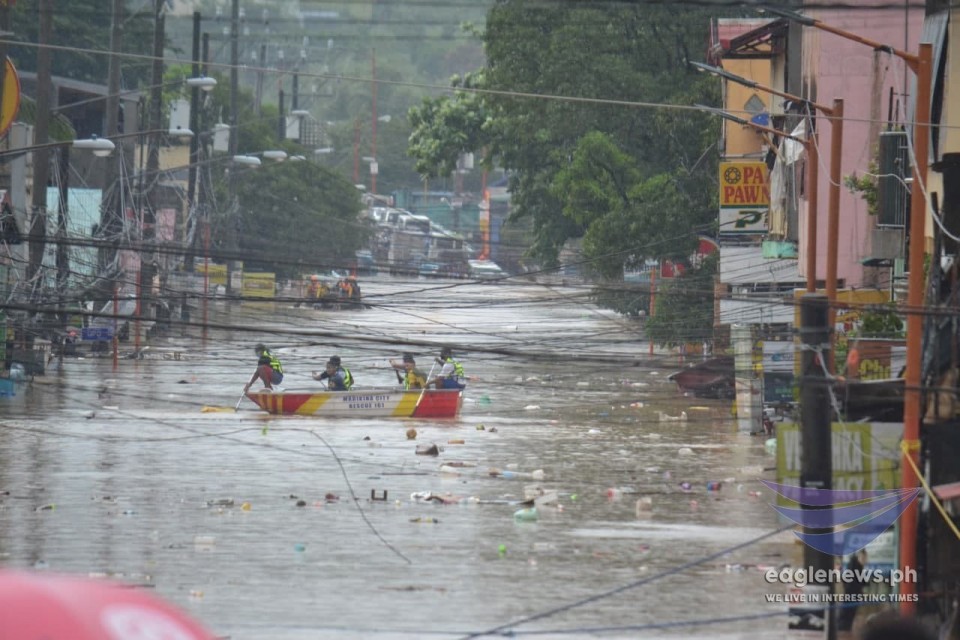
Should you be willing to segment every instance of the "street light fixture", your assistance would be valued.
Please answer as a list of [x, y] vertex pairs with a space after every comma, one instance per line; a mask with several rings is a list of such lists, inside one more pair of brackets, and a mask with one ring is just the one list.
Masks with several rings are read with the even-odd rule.
[[233, 163], [240, 165], [255, 167], [261, 166], [261, 161], [258, 157], [250, 155], [234, 155], [232, 158]]
[[284, 151], [280, 150], [266, 150], [261, 153], [263, 158], [273, 160], [278, 162], [282, 162], [288, 158], [288, 154]]
[[111, 140], [92, 136], [91, 138], [75, 140], [72, 142], [72, 146], [77, 149], [81, 149], [92, 150], [93, 154], [98, 157], [107, 157], [114, 151], [115, 145]]
[[188, 78], [185, 83], [192, 88], [198, 88], [206, 92], [212, 91], [217, 86], [217, 81], [215, 78], [206, 76], [199, 76], [201, 77]]

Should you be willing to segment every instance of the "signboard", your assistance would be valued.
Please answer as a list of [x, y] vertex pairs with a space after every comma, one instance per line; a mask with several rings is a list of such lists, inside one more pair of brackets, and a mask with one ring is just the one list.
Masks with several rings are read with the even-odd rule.
[[[833, 423], [831, 445], [833, 473], [832, 489], [837, 490], [864, 491], [898, 488], [900, 475], [899, 466], [900, 456], [899, 441], [902, 434], [903, 425], [894, 423]], [[799, 486], [801, 466], [801, 433], [799, 424], [782, 423], [777, 425], [777, 481], [782, 484]], [[782, 497], [778, 497], [778, 503], [787, 504]]]
[[15, 68], [9, 57], [5, 61], [5, 66], [3, 80], [3, 92], [2, 103], [0, 103], [0, 136], [6, 134], [16, 117], [20, 108], [21, 93], [19, 77]]
[[244, 299], [251, 298], [259, 298], [272, 299], [275, 295], [275, 274], [263, 272], [244, 272], [243, 275], [241, 294]]
[[81, 340], [86, 341], [102, 342], [107, 341], [112, 341], [113, 337], [113, 327], [85, 327], [81, 329]]
[[767, 234], [770, 199], [769, 180], [766, 164], [760, 160], [752, 162], [720, 162], [720, 192], [719, 233], [722, 238], [762, 235]]

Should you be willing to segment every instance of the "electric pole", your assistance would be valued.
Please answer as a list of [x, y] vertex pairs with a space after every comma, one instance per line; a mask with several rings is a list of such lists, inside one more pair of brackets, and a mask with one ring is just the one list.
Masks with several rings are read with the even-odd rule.
[[[109, 275], [100, 287], [101, 296], [104, 300], [113, 297], [116, 285], [115, 264], [117, 253], [115, 239], [120, 231], [119, 196], [121, 185], [117, 161], [108, 161], [105, 168], [101, 214], [98, 236], [109, 243], [102, 244], [98, 252], [98, 275], [103, 278]], [[112, 0], [110, 44], [110, 54], [108, 62], [108, 73], [107, 94], [105, 104], [105, 125], [104, 136], [112, 136], [118, 133], [120, 98], [119, 94], [120, 82], [120, 51], [122, 43], [124, 0]]]
[[[29, 234], [29, 258], [27, 268], [27, 281], [32, 280], [42, 268], [46, 239], [47, 211], [47, 186], [50, 174], [50, 148], [41, 148], [34, 151], [34, 159], [32, 197], [32, 213]], [[37, 111], [34, 133], [34, 144], [41, 145], [48, 143], [50, 110], [52, 53], [50, 46], [52, 34], [52, 24], [53, 0], [39, 0], [39, 46], [37, 50], [37, 90], [36, 103]]]
[[150, 301], [155, 269], [154, 265], [156, 258], [154, 247], [156, 235], [156, 213], [158, 205], [159, 161], [160, 126], [162, 117], [162, 88], [164, 64], [163, 60], [165, 31], [165, 0], [155, 0], [154, 32], [150, 103], [148, 125], [151, 132], [148, 136], [148, 150], [146, 166], [147, 199], [142, 192], [139, 197], [142, 220], [141, 247], [139, 279], [139, 314], [144, 315], [144, 302], [147, 302], [146, 315], [149, 320], [155, 316]]
[[[238, 86], [239, 80], [238, 76], [239, 58], [238, 44], [239, 34], [239, 0], [232, 0], [231, 13], [230, 40], [230, 108], [229, 157], [237, 155], [238, 145]], [[238, 268], [236, 257], [238, 250], [238, 239], [239, 207], [236, 194], [236, 181], [234, 171], [231, 167], [228, 180], [229, 196], [228, 210], [225, 229], [227, 277], [226, 287], [228, 295], [233, 294], [233, 274]]]

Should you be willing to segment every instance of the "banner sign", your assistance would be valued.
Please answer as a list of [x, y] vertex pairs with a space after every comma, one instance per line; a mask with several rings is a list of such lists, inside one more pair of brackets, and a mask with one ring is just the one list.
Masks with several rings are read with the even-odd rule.
[[769, 180], [766, 164], [760, 160], [751, 162], [720, 162], [719, 225], [719, 233], [721, 237], [736, 237], [752, 235], [766, 235], [768, 228], [768, 218], [770, 201]]

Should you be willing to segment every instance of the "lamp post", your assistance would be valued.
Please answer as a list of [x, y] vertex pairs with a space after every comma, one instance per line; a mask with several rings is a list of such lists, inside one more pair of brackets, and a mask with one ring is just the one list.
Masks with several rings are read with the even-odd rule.
[[[836, 312], [840, 191], [841, 175], [843, 120], [843, 99], [835, 99], [832, 108], [761, 84], [716, 67], [697, 62], [690, 62], [694, 67], [738, 84], [776, 96], [803, 103], [808, 108], [812, 107], [831, 119], [831, 133], [830, 182], [828, 204], [827, 237], [827, 248], [825, 286], [828, 301], [827, 322], [828, 327], [834, 327]], [[806, 230], [806, 293], [814, 293], [816, 289], [817, 232], [818, 227], [816, 198], [818, 194], [816, 189], [808, 193], [808, 212]], [[827, 356], [828, 367], [834, 371], [833, 352], [832, 348]], [[819, 162], [818, 148], [810, 163]], [[831, 331], [830, 338], [831, 346], [834, 341], [834, 335]], [[816, 140], [812, 138], [814, 143], [806, 148], [816, 147]]]
[[[883, 51], [901, 58], [917, 77], [916, 104], [914, 119], [913, 144], [914, 155], [909, 234], [906, 364], [904, 398], [903, 462], [901, 466], [901, 490], [916, 489], [919, 480], [913, 470], [919, 460], [921, 407], [923, 307], [925, 303], [924, 269], [925, 231], [927, 212], [925, 191], [928, 166], [932, 72], [932, 44], [921, 43], [916, 55], [832, 26], [820, 20], [789, 11], [765, 8], [769, 12], [868, 46], [877, 51]], [[900, 517], [899, 561], [901, 571], [915, 570], [917, 559], [917, 501], [912, 501]], [[913, 614], [917, 608], [911, 598], [904, 598], [900, 603], [901, 613]], [[900, 584], [901, 594], [916, 595], [916, 584], [906, 581]]]

